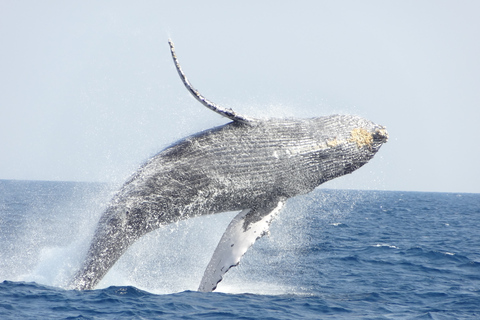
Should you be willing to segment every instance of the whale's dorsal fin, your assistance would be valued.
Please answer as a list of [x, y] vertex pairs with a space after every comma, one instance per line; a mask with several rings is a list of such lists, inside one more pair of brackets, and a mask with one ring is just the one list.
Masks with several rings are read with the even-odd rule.
[[223, 279], [223, 275], [231, 268], [239, 264], [241, 257], [245, 254], [249, 247], [253, 245], [256, 240], [267, 234], [271, 222], [283, 207], [286, 199], [282, 199], [276, 203], [273, 203], [268, 206], [251, 209], [247, 209], [240, 212], [231, 222], [224, 233], [205, 271], [198, 290], [202, 292], [210, 292], [215, 290], [219, 282]]
[[234, 121], [235, 121], [247, 124], [251, 124], [254, 119], [249, 117], [244, 116], [237, 113], [231, 109], [222, 107], [212, 102], [207, 99], [202, 95], [194, 88], [186, 77], [182, 70], [176, 55], [173, 42], [169, 38], [169, 43], [171, 52], [177, 71], [185, 86], [192, 95], [200, 102], [205, 106], [210, 109]]

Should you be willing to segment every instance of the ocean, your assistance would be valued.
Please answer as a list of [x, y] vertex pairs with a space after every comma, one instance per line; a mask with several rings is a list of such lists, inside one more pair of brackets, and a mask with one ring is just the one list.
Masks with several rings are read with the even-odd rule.
[[170, 225], [148, 234], [133, 245], [104, 278], [96, 290], [86, 291], [67, 290], [67, 283], [81, 263], [98, 219], [117, 186], [97, 183], [23, 181], [0, 180], [0, 319], [480, 319], [480, 194], [402, 192], [317, 189], [312, 193], [291, 199], [270, 228], [270, 235], [258, 240], [242, 259], [239, 266], [231, 269], [213, 294], [196, 292], [204, 270], [223, 232], [235, 213], [229, 213], [195, 218]]

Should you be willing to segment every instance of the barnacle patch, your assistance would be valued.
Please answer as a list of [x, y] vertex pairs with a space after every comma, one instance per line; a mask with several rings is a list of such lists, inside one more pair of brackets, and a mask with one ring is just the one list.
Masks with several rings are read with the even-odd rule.
[[326, 145], [329, 147], [335, 147], [339, 145], [340, 141], [338, 140], [336, 139], [338, 138], [333, 138], [335, 139], [329, 140], [326, 141]]
[[356, 128], [351, 131], [351, 138], [348, 140], [351, 142], [355, 142], [359, 148], [365, 146], [371, 146], [373, 142], [373, 138], [372, 134], [368, 131], [362, 128]]

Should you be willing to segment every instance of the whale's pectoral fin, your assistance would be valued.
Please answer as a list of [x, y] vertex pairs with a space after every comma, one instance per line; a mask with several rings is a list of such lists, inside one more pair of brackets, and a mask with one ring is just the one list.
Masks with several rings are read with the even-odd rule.
[[207, 99], [196, 90], [192, 85], [185, 75], [181, 67], [175, 52], [174, 44], [170, 39], [169, 41], [170, 49], [175, 66], [180, 77], [185, 86], [190, 93], [201, 103], [208, 108], [217, 113], [234, 121], [250, 125], [254, 124], [254, 119], [237, 113], [231, 109], [222, 107], [218, 105]]
[[245, 254], [249, 247], [253, 245], [255, 241], [267, 233], [270, 225], [273, 219], [284, 206], [286, 201], [282, 200], [277, 203], [264, 207], [243, 210], [232, 220], [222, 237], [206, 269], [198, 290], [204, 292], [209, 292], [214, 291], [226, 272], [231, 268], [239, 264], [241, 257]]

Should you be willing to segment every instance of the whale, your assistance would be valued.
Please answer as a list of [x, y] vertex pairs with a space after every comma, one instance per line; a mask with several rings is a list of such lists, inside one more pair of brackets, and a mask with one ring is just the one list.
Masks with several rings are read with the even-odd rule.
[[366, 164], [389, 138], [385, 127], [355, 115], [330, 115], [304, 119], [290, 118], [273, 118], [263, 119], [246, 116], [218, 105], [207, 99], [194, 88], [183, 72], [176, 54], [173, 42], [169, 40], [170, 49], [175, 67], [185, 87], [201, 104], [228, 119], [226, 124], [191, 135], [171, 145], [146, 161], [123, 185], [114, 195], [98, 222], [85, 259], [69, 284], [70, 288], [78, 290], [89, 290], [94, 288], [132, 244], [147, 233], [172, 223], [197, 216], [238, 211], [223, 234], [199, 283], [198, 291], [210, 292], [215, 290], [227, 271], [239, 264], [240, 260], [256, 240], [269, 233], [269, 226], [282, 209], [289, 198], [308, 193], [327, 181], [351, 173]]

